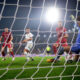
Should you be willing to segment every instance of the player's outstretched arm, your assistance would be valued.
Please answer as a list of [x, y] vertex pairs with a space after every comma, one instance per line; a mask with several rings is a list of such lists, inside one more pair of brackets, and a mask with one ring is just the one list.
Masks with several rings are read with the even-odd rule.
[[69, 16], [71, 17], [71, 19], [74, 23], [74, 27], [77, 27], [76, 18], [75, 19], [74, 15]]

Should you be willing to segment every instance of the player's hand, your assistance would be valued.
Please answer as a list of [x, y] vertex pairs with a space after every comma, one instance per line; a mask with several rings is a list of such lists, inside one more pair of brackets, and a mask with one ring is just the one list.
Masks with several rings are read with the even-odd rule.
[[70, 15], [71, 19], [74, 20], [75, 20], [75, 19], [74, 15]]

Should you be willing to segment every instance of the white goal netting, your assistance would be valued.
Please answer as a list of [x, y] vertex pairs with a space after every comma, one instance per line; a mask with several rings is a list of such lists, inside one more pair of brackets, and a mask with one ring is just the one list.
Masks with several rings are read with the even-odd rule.
[[[54, 7], [54, 6], [59, 9], [60, 13], [60, 19], [63, 23], [63, 26], [67, 28], [67, 33], [69, 34], [68, 43], [71, 47], [75, 42], [76, 36], [78, 32], [78, 28], [74, 28], [74, 22], [71, 20], [70, 15], [74, 15], [76, 19], [79, 14], [80, 16], [80, 0], [0, 0], [0, 37], [2, 33], [3, 32], [5, 27], [8, 27], [10, 31], [11, 31], [13, 35], [13, 39], [14, 49], [15, 56], [20, 57], [22, 56], [23, 51], [25, 44], [20, 45], [19, 42], [23, 40], [25, 34], [25, 30], [28, 26], [30, 28], [32, 33], [34, 34], [34, 38], [33, 39], [34, 45], [30, 53], [34, 57], [41, 57], [38, 62], [36, 61], [34, 62], [38, 65], [34, 66], [31, 62], [32, 66], [31, 64], [30, 66], [28, 61], [23, 62], [23, 64], [21, 64], [21, 67], [17, 67], [17, 65], [14, 69], [14, 67], [10, 68], [13, 64], [14, 62], [16, 66], [15, 60], [13, 63], [12, 61], [8, 63], [8, 65], [4, 68], [2, 68], [0, 67], [0, 71], [5, 70], [4, 72], [0, 74], [0, 78], [4, 77], [10, 70], [20, 70], [14, 77], [15, 80], [18, 80], [18, 79], [18, 77], [24, 73], [27, 68], [27, 70], [32, 69], [37, 69], [31, 75], [30, 77], [26, 78], [27, 77], [21, 78], [19, 78], [19, 80], [65, 80], [67, 80], [63, 78], [70, 78], [70, 80], [79, 80], [74, 78], [76, 77], [80, 77], [80, 70], [78, 73], [79, 67], [80, 69], [79, 61], [78, 61], [75, 63], [71, 64], [67, 64], [67, 62], [66, 61], [62, 61], [63, 63], [57, 65], [56, 63], [54, 67], [54, 62], [49, 64], [44, 64], [42, 63], [47, 63], [45, 59], [46, 46], [49, 45], [51, 48], [51, 52], [52, 54], [48, 57], [53, 56], [54, 56], [52, 46], [57, 40], [57, 34], [56, 32], [57, 22], [55, 23], [49, 23], [45, 20], [45, 16], [46, 12], [49, 7]], [[46, 73], [43, 73], [41, 74], [45, 74], [45, 76], [37, 77], [33, 77], [40, 72], [40, 68], [41, 69], [45, 70], [48, 69]], [[58, 76], [54, 70], [54, 68], [57, 72], [59, 68], [59, 74]], [[71, 70], [72, 73], [66, 75], [67, 71], [69, 72]], [[50, 76], [51, 72], [53, 75], [53, 71], [56, 75], [54, 75]], [[1, 67], [2, 63], [0, 63], [0, 65]], [[5, 64], [7, 63], [5, 60]], [[24, 67], [27, 66], [28, 64], [28, 67]], [[1, 44], [0, 47], [1, 49]], [[40, 65], [42, 64], [43, 66]], [[39, 76], [38, 74], [37, 76]], [[59, 79], [56, 79], [57, 78]]]

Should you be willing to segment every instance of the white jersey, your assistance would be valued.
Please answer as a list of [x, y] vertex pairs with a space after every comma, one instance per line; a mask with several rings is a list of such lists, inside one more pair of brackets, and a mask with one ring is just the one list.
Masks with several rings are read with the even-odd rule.
[[[33, 38], [33, 34], [31, 33], [27, 33], [29, 34], [25, 34], [25, 39], [28, 39]], [[26, 42], [28, 43], [32, 43], [34, 41], [30, 40], [28, 41]]]

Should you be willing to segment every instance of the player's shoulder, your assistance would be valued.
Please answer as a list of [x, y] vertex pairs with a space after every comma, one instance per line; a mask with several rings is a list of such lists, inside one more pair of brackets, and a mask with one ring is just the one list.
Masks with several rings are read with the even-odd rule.
[[2, 32], [3, 35], [5, 32]]
[[4, 33], [6, 32], [2, 32], [2, 35], [6, 34]]
[[32, 36], [34, 35], [30, 32], [30, 34], [28, 35]]
[[28, 34], [33, 35], [31, 32]]

